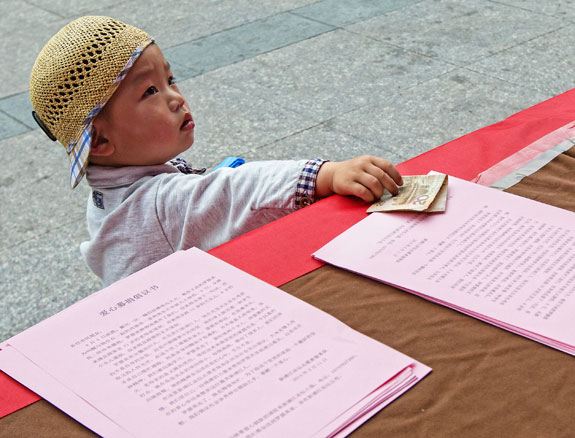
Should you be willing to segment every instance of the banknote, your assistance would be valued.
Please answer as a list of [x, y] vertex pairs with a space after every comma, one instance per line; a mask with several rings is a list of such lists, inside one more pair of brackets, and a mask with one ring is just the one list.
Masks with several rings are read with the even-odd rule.
[[403, 176], [404, 185], [399, 188], [399, 193], [393, 197], [387, 190], [379, 201], [370, 206], [367, 212], [406, 211], [435, 212], [445, 211], [447, 198], [447, 183], [448, 179], [447, 175], [441, 174], [426, 175]]
[[446, 207], [447, 200], [448, 186], [448, 177], [446, 174], [440, 189], [435, 198], [429, 207], [425, 211], [426, 213], [441, 212], [445, 211]]

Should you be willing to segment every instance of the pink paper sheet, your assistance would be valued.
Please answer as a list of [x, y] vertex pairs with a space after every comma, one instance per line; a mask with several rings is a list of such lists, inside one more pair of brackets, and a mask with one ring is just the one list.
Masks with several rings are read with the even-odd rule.
[[566, 352], [575, 356], [575, 333], [573, 322], [575, 310], [575, 213], [493, 189], [450, 177], [447, 210], [442, 214], [400, 213], [374, 213], [346, 231], [316, 252], [314, 256], [326, 262], [398, 287]]
[[244, 437], [261, 429], [257, 436], [266, 437], [295, 436], [341, 436], [340, 429], [349, 432], [423, 378], [431, 369], [409, 357], [351, 329], [331, 316], [197, 249], [177, 253], [81, 301], [7, 341], [0, 352], [0, 366], [98, 434], [114, 437], [201, 436]]

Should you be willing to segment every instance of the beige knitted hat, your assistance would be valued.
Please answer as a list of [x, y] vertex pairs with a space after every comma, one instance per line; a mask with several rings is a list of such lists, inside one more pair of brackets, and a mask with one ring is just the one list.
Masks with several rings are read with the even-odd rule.
[[72, 189], [79, 183], [85, 172], [89, 154], [93, 120], [117, 88], [123, 78], [142, 52], [152, 41], [151, 37], [144, 31], [108, 17], [98, 16], [85, 16], [71, 22], [50, 39], [38, 56], [33, 67], [30, 80], [30, 98], [34, 109], [33, 117], [48, 136], [54, 141], [58, 140], [66, 148], [70, 161], [70, 180]]

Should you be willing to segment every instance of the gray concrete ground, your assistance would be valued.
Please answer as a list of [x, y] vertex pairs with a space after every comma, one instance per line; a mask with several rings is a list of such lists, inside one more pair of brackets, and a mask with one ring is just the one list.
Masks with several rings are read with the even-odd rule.
[[31, 120], [27, 89], [28, 77], [35, 57], [50, 36], [69, 21], [81, 15], [109, 15], [149, 31], [164, 50], [190, 102], [197, 124], [195, 145], [183, 156], [197, 166], [212, 167], [230, 154], [251, 160], [325, 157], [335, 161], [366, 153], [379, 155], [398, 163], [574, 87], [575, 7], [570, 0], [188, 0], [0, 0], [0, 54], [2, 78], [0, 82], [0, 274], [0, 340], [4, 340], [99, 289], [99, 283], [83, 264], [77, 245], [87, 237], [83, 212], [88, 193], [85, 183], [72, 192], [68, 185], [68, 165], [64, 149], [49, 141]]

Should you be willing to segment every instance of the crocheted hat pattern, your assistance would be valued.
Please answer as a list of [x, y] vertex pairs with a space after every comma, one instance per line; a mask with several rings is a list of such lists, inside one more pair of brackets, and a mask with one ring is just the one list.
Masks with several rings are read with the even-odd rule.
[[137, 49], [143, 50], [151, 41], [149, 34], [137, 28], [108, 17], [98, 16], [85, 16], [71, 22], [54, 35], [44, 47], [38, 56], [33, 67], [30, 79], [30, 98], [36, 115], [34, 117], [50, 138], [60, 142], [67, 150], [71, 160], [80, 136], [119, 84], [118, 77], [123, 72]]

